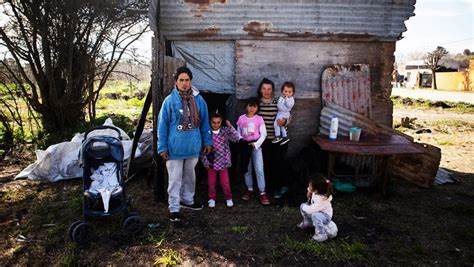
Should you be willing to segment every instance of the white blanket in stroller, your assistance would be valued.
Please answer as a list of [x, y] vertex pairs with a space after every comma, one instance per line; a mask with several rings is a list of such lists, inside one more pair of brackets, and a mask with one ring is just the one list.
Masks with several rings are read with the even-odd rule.
[[118, 170], [117, 169], [117, 165], [114, 163], [106, 163], [100, 166], [95, 170], [91, 176], [92, 182], [89, 191], [95, 193], [100, 193], [102, 198], [103, 203], [105, 212], [108, 212], [110, 198], [112, 194], [122, 189], [118, 182], [117, 175]]
[[[50, 146], [44, 151], [39, 149], [36, 153], [37, 161], [31, 164], [15, 177], [15, 179], [27, 178], [34, 180], [43, 180], [53, 182], [57, 181], [82, 177], [83, 170], [80, 165], [79, 155], [84, 137], [84, 133], [75, 135], [70, 142], [64, 142]], [[152, 137], [151, 130], [143, 132], [140, 138], [138, 147], [134, 158], [143, 157], [144, 160], [152, 158]], [[130, 157], [133, 142], [124, 131], [118, 128], [122, 133], [122, 142], [124, 150], [124, 162]], [[107, 129], [105, 130], [100, 130], [90, 133], [89, 136], [100, 135], [117, 136], [114, 130]], [[112, 121], [109, 117], [103, 125], [110, 126], [114, 126]]]

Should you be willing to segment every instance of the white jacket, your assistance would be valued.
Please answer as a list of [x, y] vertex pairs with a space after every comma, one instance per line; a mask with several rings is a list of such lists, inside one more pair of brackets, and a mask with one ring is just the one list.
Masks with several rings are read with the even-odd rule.
[[332, 218], [333, 212], [331, 201], [332, 201], [332, 196], [329, 196], [327, 199], [326, 196], [313, 193], [311, 199], [311, 204], [305, 205], [303, 205], [302, 209], [305, 213], [310, 214], [316, 213], [319, 212], [323, 212], [327, 214], [330, 218]]

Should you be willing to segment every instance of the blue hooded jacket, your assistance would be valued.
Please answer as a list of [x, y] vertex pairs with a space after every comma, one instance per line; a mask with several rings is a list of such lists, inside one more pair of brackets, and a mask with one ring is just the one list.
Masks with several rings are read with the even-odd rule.
[[158, 118], [158, 153], [168, 152], [170, 160], [187, 159], [197, 157], [199, 157], [202, 147], [212, 145], [212, 140], [209, 122], [207, 105], [197, 89], [193, 87], [191, 89], [195, 98], [196, 105], [198, 109], [200, 120], [200, 126], [201, 127], [185, 131], [179, 131], [177, 128], [180, 122], [181, 116], [182, 104], [181, 97], [175, 87], [170, 94], [164, 100]]

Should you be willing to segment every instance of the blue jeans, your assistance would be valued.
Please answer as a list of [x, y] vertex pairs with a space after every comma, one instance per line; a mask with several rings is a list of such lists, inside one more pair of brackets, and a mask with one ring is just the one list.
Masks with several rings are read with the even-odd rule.
[[252, 169], [255, 168], [255, 172], [257, 177], [257, 181], [258, 187], [260, 192], [265, 192], [265, 181], [264, 170], [263, 161], [262, 150], [263, 149], [259, 148], [257, 149], [253, 149], [252, 152], [251, 159], [248, 166], [247, 171], [244, 176], [245, 176], [245, 181], [246, 185], [249, 190], [253, 190], [253, 184]]
[[304, 205], [308, 205], [307, 203], [303, 203], [300, 207], [300, 212], [303, 217], [304, 223], [308, 225], [311, 223], [314, 225], [316, 234], [323, 234], [327, 232], [324, 228], [324, 226], [328, 224], [331, 220], [330, 216], [327, 214], [323, 212], [318, 212], [310, 214], [307, 213], [303, 211], [303, 207]]

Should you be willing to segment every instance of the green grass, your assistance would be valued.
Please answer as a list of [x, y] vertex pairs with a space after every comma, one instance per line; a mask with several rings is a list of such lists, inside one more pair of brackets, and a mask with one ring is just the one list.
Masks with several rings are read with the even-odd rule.
[[457, 144], [451, 140], [438, 140], [437, 143], [438, 145], [445, 146], [452, 146]]
[[456, 129], [456, 132], [466, 132], [473, 131], [474, 127], [474, 123], [469, 122], [465, 120], [457, 119], [441, 119], [443, 120], [438, 120], [430, 122], [429, 121], [429, 126], [434, 127], [435, 127], [438, 131], [447, 133], [449, 134], [453, 134], [448, 130], [452, 128]]
[[79, 252], [76, 245], [74, 243], [70, 243], [66, 245], [64, 253], [61, 255], [58, 262], [60, 266], [76, 266], [78, 261], [80, 257], [78, 254]]
[[[96, 106], [97, 110], [97, 118], [91, 125], [94, 126], [101, 125], [106, 118], [112, 116], [115, 125], [124, 129], [128, 134], [132, 134], [134, 126], [132, 122], [140, 117], [144, 101], [144, 97], [149, 89], [149, 81], [128, 83], [128, 81], [108, 81], [100, 93], [99, 99]], [[27, 106], [22, 98], [15, 98], [20, 108], [20, 113], [24, 123], [23, 129], [14, 123], [14, 119], [9, 117], [10, 125], [13, 129], [14, 144], [24, 144], [31, 143], [35, 145], [29, 149], [43, 149], [52, 144], [71, 138], [74, 133], [78, 132], [82, 132], [91, 127], [89, 123], [83, 125], [79, 125], [74, 129], [69, 129], [69, 131], [57, 136], [53, 133], [46, 134], [34, 121], [28, 118], [28, 111]], [[0, 86], [0, 97], [4, 100], [13, 105], [13, 99], [7, 92], [5, 87]], [[4, 142], [6, 129], [0, 123], [0, 142]], [[0, 151], [1, 156], [5, 151]], [[87, 114], [87, 109], [83, 111]], [[15, 90], [14, 85], [11, 89]]]
[[248, 232], [249, 231], [249, 227], [247, 226], [233, 226], [230, 228], [231, 232], [233, 232], [239, 234], [243, 234]]
[[[392, 96], [391, 99], [393, 103], [395, 108], [401, 108], [409, 106], [420, 109], [427, 109], [438, 108], [440, 104], [440, 101], [434, 102], [429, 100], [415, 99], [409, 98], [407, 97], [405, 98], [397, 96]], [[457, 102], [441, 101], [445, 104], [449, 106], [449, 108], [445, 108], [444, 110], [461, 113], [474, 113], [474, 105], [472, 104], [461, 102]]]
[[330, 263], [368, 262], [369, 262], [368, 246], [360, 242], [349, 243], [341, 239], [337, 239], [320, 243], [311, 240], [301, 241], [294, 240], [288, 237], [287, 236], [284, 246], [289, 251], [296, 254], [303, 253], [313, 256]]
[[174, 266], [182, 263], [182, 257], [180, 252], [173, 249], [160, 249], [160, 255], [156, 256], [154, 261], [154, 265], [163, 266]]

